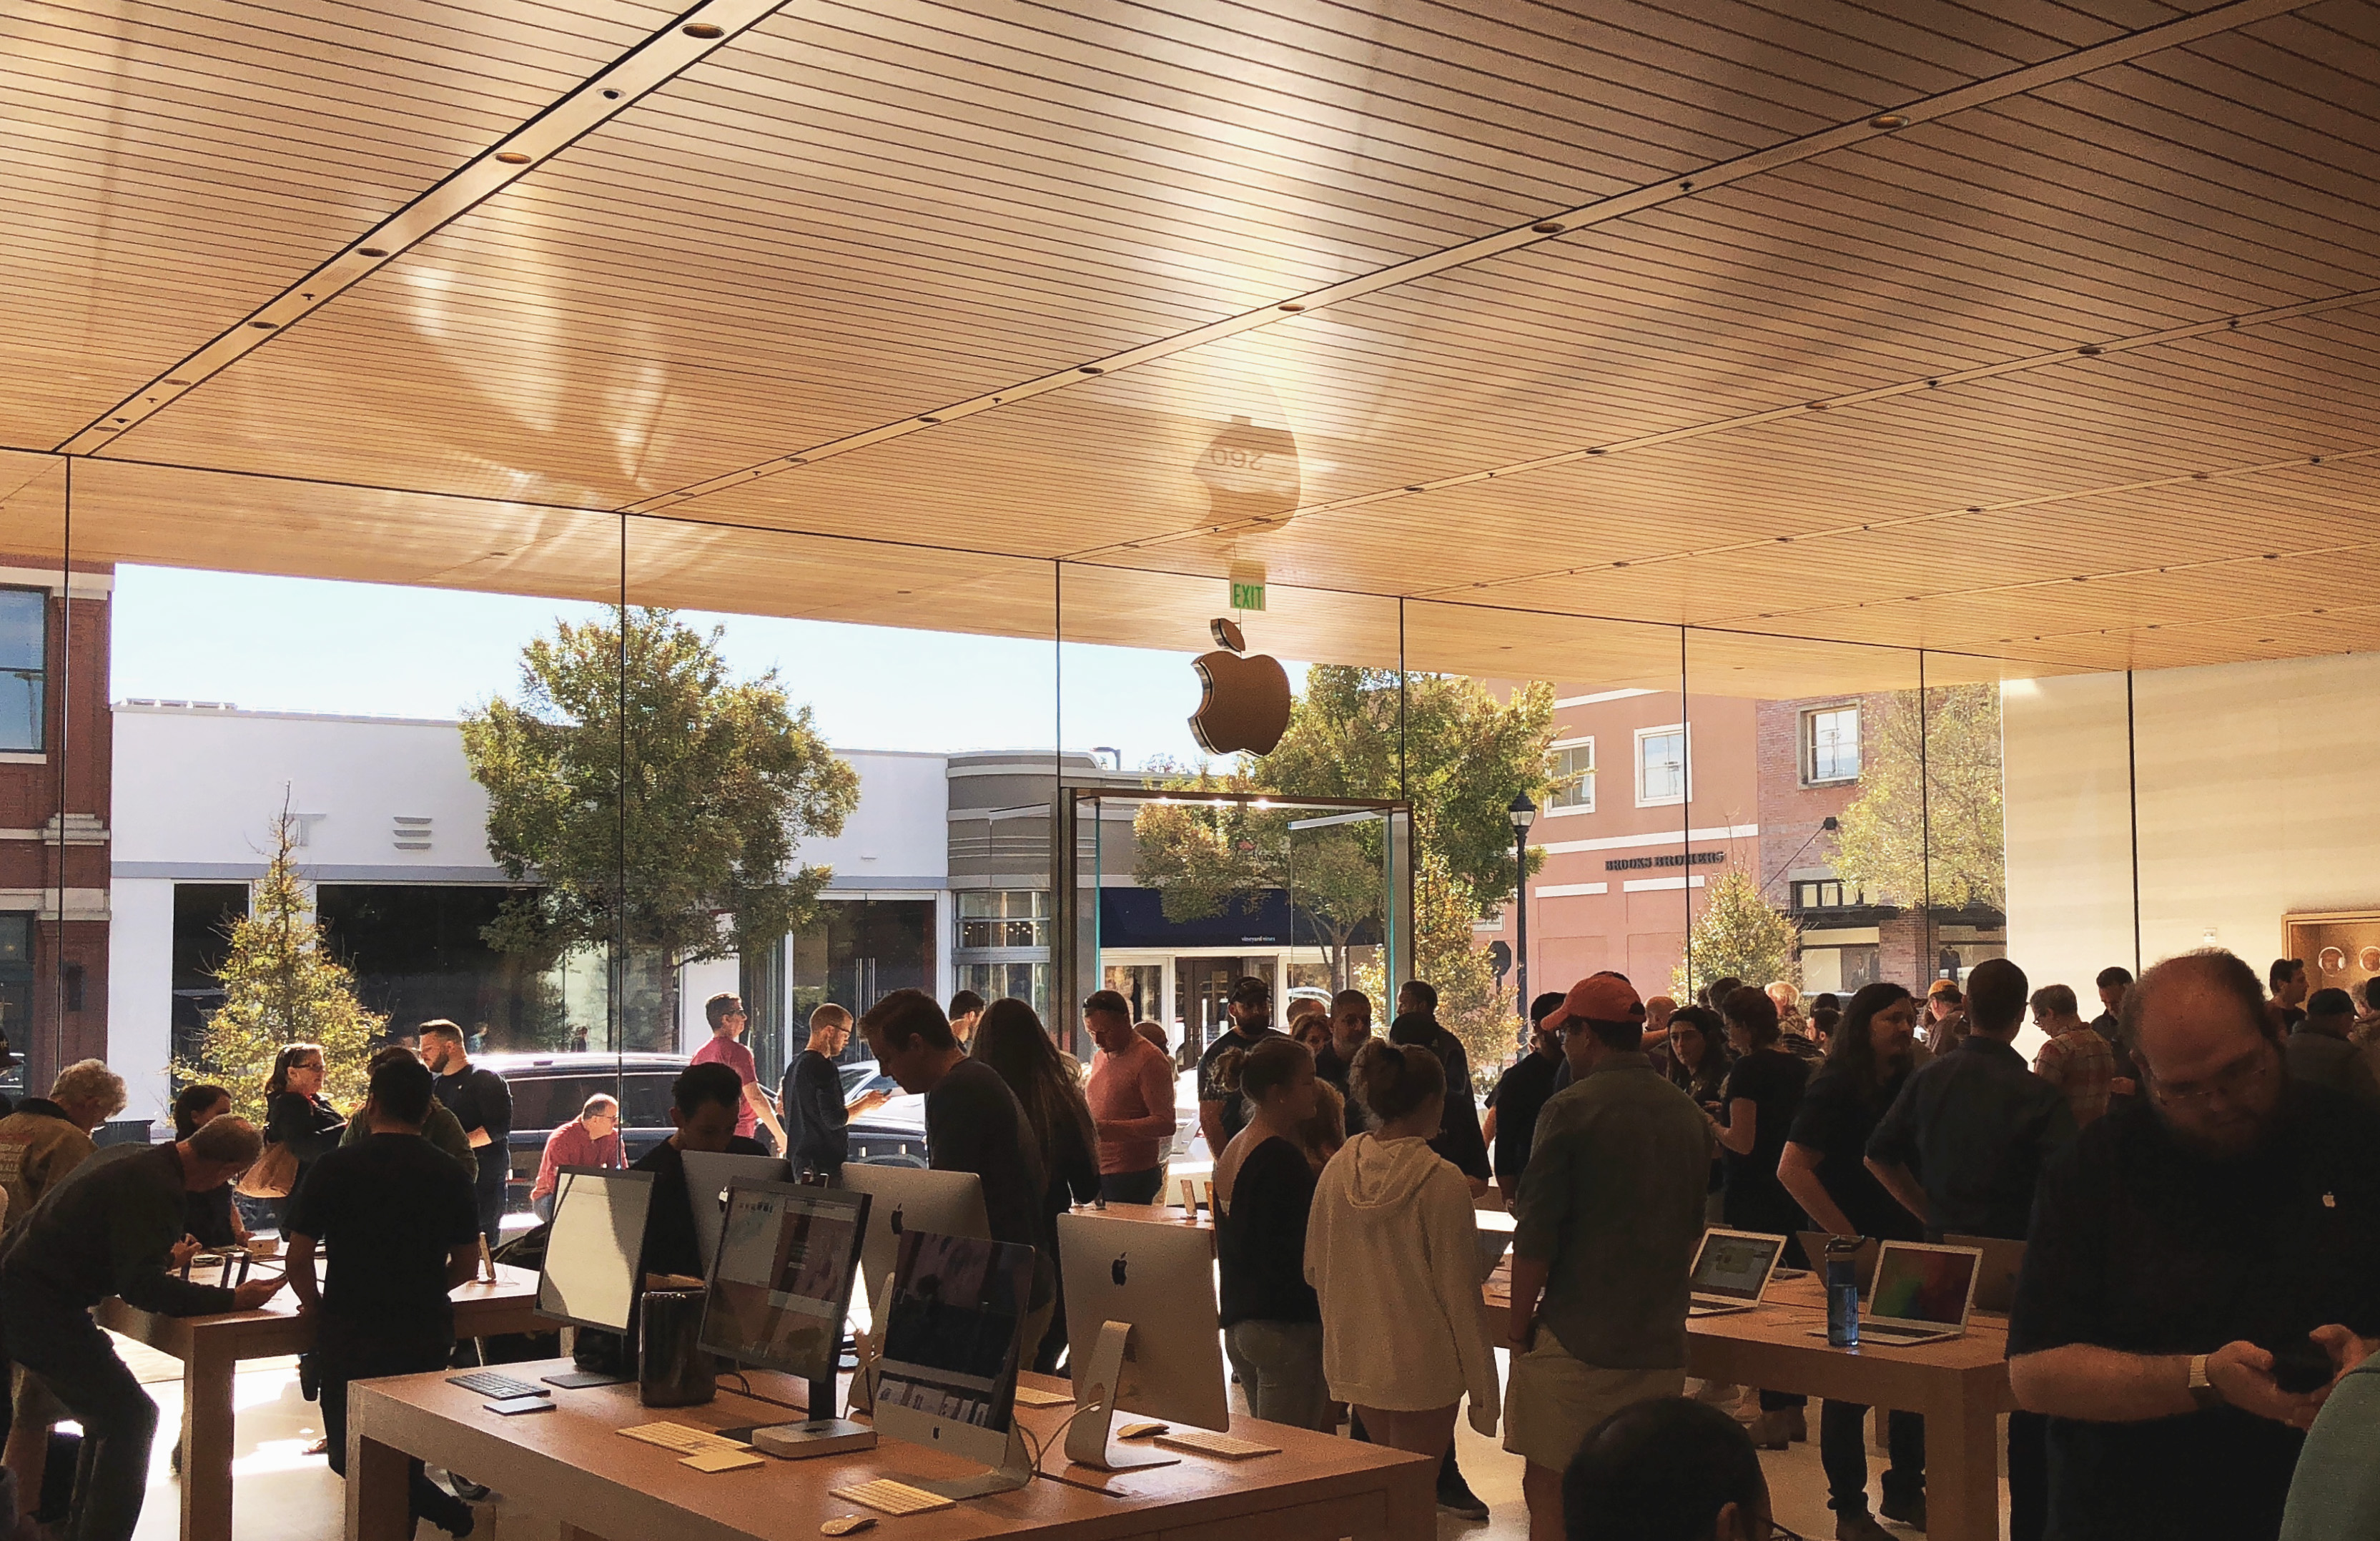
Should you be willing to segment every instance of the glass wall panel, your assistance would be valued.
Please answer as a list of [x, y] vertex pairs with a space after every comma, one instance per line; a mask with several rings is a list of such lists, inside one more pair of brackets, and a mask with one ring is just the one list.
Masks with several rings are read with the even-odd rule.
[[1229, 1025], [1224, 1007], [1234, 980], [1253, 976], [1271, 985], [1276, 1022], [1297, 997], [1325, 1001], [1339, 988], [1366, 989], [1382, 1023], [1409, 952], [1411, 873], [1388, 806], [1289, 807], [1298, 798], [1394, 806], [1403, 795], [1396, 601], [1270, 583], [1255, 591], [1224, 578], [1070, 564], [1062, 572], [1061, 704], [1070, 787], [1168, 793], [1166, 803], [1119, 795], [1080, 804], [1075, 831], [1078, 909], [1060, 918], [1078, 942], [1059, 1025], [1080, 1037], [1080, 1000], [1097, 988], [1118, 989], [1188, 1059]]
[[[1678, 628], [1485, 606], [1412, 601], [1405, 611], [1417, 831], [1423, 877], [1421, 950], [1444, 977], [1469, 977], [1467, 993], [1486, 992], [1494, 1009], [1474, 1008], [1463, 1031], [1484, 1086], [1518, 1054], [1525, 1001], [1607, 968], [1626, 975], [1645, 998], [1673, 993], [1685, 960], [1689, 911], [1688, 816], [1704, 783], [1703, 758], [1688, 729]], [[1516, 866], [1512, 800], [1524, 793], [1535, 808], [1525, 831], [1530, 863], [1525, 905], [1514, 904]]]
[[1899, 983], [1922, 995], [1931, 974], [1918, 698], [1919, 661], [1916, 653], [1884, 648], [1691, 629], [1687, 635], [1688, 711], [1701, 778], [1694, 788], [1690, 850], [1692, 986], [1699, 991], [1724, 976], [1755, 986], [1787, 985], [1792, 1007], [1803, 1013], [1879, 979]]
[[[771, 1090], [807, 1041], [810, 1013], [831, 1002], [858, 1014], [898, 988], [1049, 1001], [1052, 918], [1049, 819], [1055, 698], [1053, 569], [1045, 563], [636, 516], [626, 529], [632, 696], [648, 698], [629, 718], [626, 884], [638, 996], [626, 1021], [630, 1046], [691, 1055], [713, 1037], [705, 1002], [740, 991], [756, 1075]], [[866, 1044], [855, 1035], [844, 1058], [866, 1060]]]
[[108, 853], [106, 720], [104, 681], [107, 576], [73, 559], [67, 467], [52, 456], [0, 455], [0, 826], [32, 835], [0, 842], [0, 1024], [16, 1059], [0, 1075], [0, 1090], [19, 1098], [28, 1087], [43, 1091], [59, 1065], [105, 1050]]

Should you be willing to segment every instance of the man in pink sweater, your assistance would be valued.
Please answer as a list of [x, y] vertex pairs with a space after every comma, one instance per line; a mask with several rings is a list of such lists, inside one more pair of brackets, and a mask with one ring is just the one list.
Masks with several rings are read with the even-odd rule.
[[579, 1116], [552, 1131], [544, 1147], [539, 1174], [530, 1192], [531, 1207], [541, 1220], [551, 1220], [560, 1170], [565, 1167], [625, 1168], [618, 1127], [619, 1103], [609, 1094], [597, 1093], [588, 1098]]
[[1103, 1202], [1142, 1204], [1154, 1202], [1161, 1187], [1164, 1156], [1176, 1127], [1174, 1073], [1170, 1056], [1136, 1033], [1127, 1002], [1119, 992], [1102, 989], [1085, 1001], [1084, 1021], [1098, 1048], [1086, 1093], [1094, 1120]]

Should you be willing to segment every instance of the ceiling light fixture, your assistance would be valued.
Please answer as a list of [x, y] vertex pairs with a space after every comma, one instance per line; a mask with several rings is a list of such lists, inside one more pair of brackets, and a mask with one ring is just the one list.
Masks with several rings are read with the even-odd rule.
[[249, 323], [251, 328], [261, 330], [272, 330], [277, 328], [278, 322], [263, 320], [255, 320]]
[[723, 30], [719, 25], [704, 22], [697, 22], [686, 25], [681, 30], [685, 35], [704, 40], [716, 39], [723, 35]]
[[366, 247], [358, 249], [359, 255], [368, 259], [377, 260], [386, 258], [389, 254], [387, 249], [375, 247]]
[[618, 100], [621, 93], [615, 89], [604, 89], [601, 93], [605, 100]]
[[1302, 311], [1305, 307], [1301, 303], [1293, 301], [1281, 303], [1277, 308], [1280, 311], [1293, 313]]
[[164, 382], [166, 386], [183, 387], [188, 385], [189, 382], [180, 379], [168, 379]]
[[1869, 127], [1882, 130], [1893, 130], [1907, 127], [1911, 121], [1906, 115], [1893, 113], [1878, 114], [1868, 121]]
[[1605, 447], [1588, 447], [1585, 453], [1590, 455], [1603, 455], [1609, 452]]
[[1087, 375], [1099, 375], [1104, 372], [1102, 367], [1092, 365], [1080, 366], [1078, 372]]
[[938, 425], [941, 419], [937, 417], [929, 415], [921, 415], [918, 420], [922, 423], [929, 425]]
[[1559, 235], [1563, 233], [1566, 227], [1558, 222], [1540, 222], [1532, 226], [1533, 232], [1543, 235]]
[[1967, 505], [1966, 512], [1970, 514], [1981, 514], [1984, 510], [1981, 505]]
[[2095, 357], [2101, 355], [2104, 351], [2100, 345], [2087, 343], [2080, 346], [2077, 349], [2078, 354], [2086, 357]]
[[528, 154], [517, 152], [498, 152], [493, 158], [501, 163], [514, 165], [528, 164], [530, 159]]

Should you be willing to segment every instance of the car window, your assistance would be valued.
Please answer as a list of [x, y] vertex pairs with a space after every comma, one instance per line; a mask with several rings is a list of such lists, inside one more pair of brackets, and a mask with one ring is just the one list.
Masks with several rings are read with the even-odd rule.
[[625, 1073], [624, 1089], [624, 1126], [629, 1128], [670, 1128], [671, 1090], [677, 1072], [667, 1069], [644, 1070]]
[[523, 1130], [552, 1130], [578, 1116], [589, 1096], [611, 1090], [611, 1077], [592, 1074], [525, 1075], [508, 1079], [513, 1106], [512, 1127]]

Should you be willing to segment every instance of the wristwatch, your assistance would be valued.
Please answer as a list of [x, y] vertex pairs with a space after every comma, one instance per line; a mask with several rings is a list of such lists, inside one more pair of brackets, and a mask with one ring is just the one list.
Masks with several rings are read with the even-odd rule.
[[2188, 1390], [2200, 1411], [2211, 1410], [2226, 1404], [2222, 1393], [2210, 1380], [2207, 1374], [2208, 1355], [2199, 1354], [2191, 1357], [2188, 1363]]

